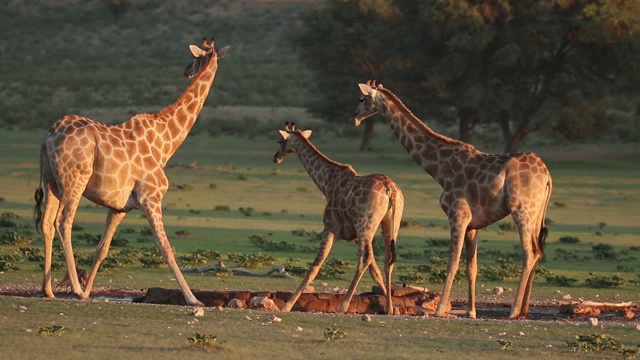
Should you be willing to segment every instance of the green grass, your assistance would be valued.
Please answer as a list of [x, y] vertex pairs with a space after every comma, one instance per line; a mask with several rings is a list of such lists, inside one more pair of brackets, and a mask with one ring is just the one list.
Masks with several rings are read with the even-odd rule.
[[[2, 297], [0, 301], [0, 318], [3, 322], [0, 332], [0, 343], [15, 345], [3, 347], [3, 357], [11, 358], [49, 359], [54, 358], [84, 358], [89, 354], [94, 359], [145, 358], [165, 359], [186, 358], [195, 359], [217, 357], [228, 359], [258, 358], [272, 356], [282, 359], [334, 358], [339, 357], [377, 359], [387, 359], [393, 354], [393, 359], [415, 359], [418, 352], [422, 358], [444, 359], [451, 358], [467, 358], [472, 351], [475, 357], [488, 359], [527, 358], [564, 359], [579, 355], [567, 346], [567, 341], [574, 341], [576, 336], [604, 332], [617, 339], [627, 348], [634, 348], [638, 340], [634, 330], [622, 325], [607, 326], [606, 330], [591, 327], [585, 323], [509, 321], [505, 322], [458, 319], [434, 319], [398, 316], [373, 316], [371, 322], [361, 321], [360, 316], [348, 315], [296, 313], [277, 313], [282, 322], [270, 322], [272, 313], [260, 311], [207, 309], [204, 316], [195, 318], [188, 307], [127, 304], [100, 301], [88, 302]], [[187, 339], [195, 336], [196, 332], [216, 337], [217, 348], [208, 351], [192, 344]], [[622, 358], [614, 352], [578, 353], [583, 359]], [[341, 340], [327, 341], [323, 335], [329, 329], [338, 329], [346, 335]], [[59, 335], [39, 335], [39, 329], [63, 325], [64, 331]], [[507, 350], [502, 350], [498, 340], [509, 341], [512, 346]]]
[[[377, 317], [368, 325], [355, 316], [280, 314], [284, 322], [265, 326], [268, 314], [242, 311], [209, 312], [195, 324], [187, 308], [35, 299], [0, 298], [0, 316], [5, 324], [0, 331], [0, 346], [28, 338], [71, 354], [91, 348], [97, 359], [118, 353], [128, 356], [209, 356], [189, 346], [188, 337], [193, 337], [196, 331], [219, 337], [225, 356], [270, 355], [293, 359], [322, 353], [332, 357], [347, 352], [352, 357], [393, 352], [399, 358], [409, 358], [417, 349], [428, 356], [445, 358], [477, 352], [488, 358], [519, 356], [561, 358], [572, 355], [564, 344], [579, 334], [590, 334], [594, 328], [560, 324], [520, 322], [491, 322], [464, 320], [432, 320], [398, 317]], [[278, 165], [272, 163], [280, 123], [273, 122], [271, 132], [249, 139], [223, 135], [211, 137], [202, 132], [189, 137], [166, 169], [172, 186], [163, 203], [165, 224], [172, 244], [179, 256], [202, 248], [217, 251], [228, 266], [228, 252], [248, 254], [261, 251], [248, 237], [259, 234], [276, 243], [283, 241], [302, 247], [316, 247], [318, 243], [291, 233], [295, 230], [322, 231], [323, 198], [295, 156]], [[579, 279], [573, 287], [546, 284], [543, 276], [538, 276], [533, 289], [533, 301], [560, 300], [564, 294], [596, 301], [639, 301], [640, 286], [631, 282], [640, 270], [639, 260], [619, 262], [593, 259], [593, 245], [610, 244], [615, 252], [628, 251], [628, 256], [640, 257], [639, 251], [629, 251], [640, 235], [636, 208], [639, 198], [636, 179], [640, 177], [637, 150], [612, 146], [619, 155], [584, 161], [567, 160], [568, 152], [586, 152], [593, 146], [582, 146], [577, 150], [561, 146], [536, 149], [546, 159], [554, 177], [554, 196], [547, 215], [552, 221], [543, 266], [553, 274]], [[447, 252], [447, 247], [427, 246], [427, 240], [449, 238], [448, 223], [438, 204], [440, 190], [436, 183], [409, 159], [396, 140], [383, 134], [376, 139], [373, 152], [357, 152], [357, 141], [332, 137], [331, 131], [319, 124], [312, 139], [319, 149], [335, 160], [352, 164], [360, 173], [385, 172], [399, 184], [406, 196], [405, 218], [426, 225], [402, 228], [398, 242], [398, 255], [430, 250]], [[0, 131], [0, 153], [11, 155], [0, 158], [0, 212], [14, 212], [21, 217], [16, 222], [35, 234], [34, 248], [43, 246], [32, 225], [33, 192], [38, 182], [38, 148], [45, 130], [37, 131]], [[253, 278], [234, 276], [220, 277], [209, 273], [185, 275], [192, 289], [295, 290], [300, 280]], [[142, 287], [178, 287], [168, 269], [143, 268], [137, 264], [99, 274], [95, 286]], [[480, 266], [494, 265], [495, 260], [488, 252], [514, 253], [519, 247], [516, 231], [501, 231], [497, 223], [479, 233]], [[102, 233], [106, 210], [83, 200], [77, 215], [75, 235]], [[17, 262], [19, 270], [0, 273], [0, 284], [39, 287], [42, 275], [37, 262]], [[118, 235], [128, 239], [131, 247], [154, 247], [154, 242], [138, 243], [139, 232], [149, 225], [137, 210], [127, 215]], [[511, 303], [517, 287], [517, 276], [503, 281], [478, 280], [479, 300], [495, 300], [492, 290], [496, 285], [507, 289], [501, 300]], [[622, 288], [593, 290], [584, 284], [590, 273], [610, 277], [616, 275], [628, 280]], [[283, 263], [290, 258], [297, 259], [296, 266], [305, 266], [316, 254], [308, 251], [263, 252]], [[319, 291], [348, 286], [353, 270], [348, 268], [343, 279], [318, 279], [314, 284]], [[356, 260], [356, 246], [338, 241], [329, 258]], [[429, 259], [407, 259], [399, 256], [393, 281]], [[553, 260], [558, 248], [592, 259], [582, 262]], [[67, 330], [63, 335], [47, 337], [36, 334], [39, 327], [61, 325]], [[349, 335], [342, 340], [327, 342], [321, 333], [336, 326]], [[629, 328], [608, 325], [606, 331], [625, 342]], [[95, 247], [76, 239], [74, 248], [77, 254], [90, 255]], [[466, 299], [466, 279], [454, 285], [453, 299]], [[505, 331], [515, 350], [501, 350], [495, 340]], [[25, 346], [11, 349], [23, 357], [39, 358], [35, 348]], [[578, 244], [565, 244], [558, 241], [563, 235], [580, 238]], [[366, 275], [358, 290], [370, 289], [374, 282]], [[0, 246], [0, 256], [11, 252], [16, 246]], [[423, 283], [429, 288], [440, 292], [442, 284]], [[171, 166], [196, 162], [196, 169]], [[247, 345], [246, 334], [255, 332], [251, 344]], [[58, 280], [64, 275], [64, 269], [53, 272]], [[238, 209], [254, 208], [248, 217]], [[617, 265], [624, 265], [632, 271], [618, 271]], [[298, 324], [307, 330], [300, 333], [293, 330]], [[29, 310], [20, 314], [18, 306], [23, 304]], [[527, 336], [511, 338], [521, 330]], [[216, 206], [228, 207], [228, 211], [215, 210]], [[188, 236], [174, 235], [188, 229]]]

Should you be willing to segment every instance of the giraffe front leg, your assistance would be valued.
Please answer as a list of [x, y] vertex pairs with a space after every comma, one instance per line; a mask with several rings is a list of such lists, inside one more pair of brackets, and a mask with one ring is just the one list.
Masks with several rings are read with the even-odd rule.
[[344, 313], [348, 311], [351, 300], [356, 289], [366, 269], [375, 261], [373, 251], [371, 244], [373, 239], [361, 239], [358, 241], [359, 251], [358, 261], [355, 274], [345, 297], [338, 310], [339, 313]]
[[126, 214], [126, 212], [121, 212], [110, 208], [106, 220], [105, 228], [94, 255], [92, 267], [88, 276], [83, 294], [83, 298], [89, 298], [95, 278], [99, 269], [101, 262], [107, 257], [110, 245], [114, 235], [119, 225], [122, 221]]
[[197, 299], [189, 287], [175, 259], [174, 253], [167, 236], [162, 220], [161, 201], [156, 201], [147, 207], [147, 215], [149, 223], [156, 238], [157, 243], [163, 255], [164, 259], [170, 268], [179, 285], [186, 302], [192, 306], [204, 306], [204, 304]]
[[468, 309], [467, 313], [470, 318], [476, 318], [476, 293], [477, 264], [477, 230], [473, 229], [469, 229], [466, 234], [465, 238], [465, 242], [467, 265], [466, 272], [468, 280]]
[[332, 232], [325, 230], [323, 236], [319, 251], [313, 263], [302, 282], [297, 289], [292, 295], [290, 299], [282, 306], [281, 311], [288, 312], [292, 309], [298, 299], [306, 287], [314, 280], [327, 257], [334, 243], [335, 236]]
[[464, 241], [465, 231], [467, 224], [462, 225], [464, 226], [457, 225], [452, 220], [450, 255], [447, 270], [447, 274], [443, 291], [438, 305], [435, 314], [436, 317], [443, 317], [447, 316], [449, 303], [450, 303], [450, 295], [452, 288], [458, 269]]

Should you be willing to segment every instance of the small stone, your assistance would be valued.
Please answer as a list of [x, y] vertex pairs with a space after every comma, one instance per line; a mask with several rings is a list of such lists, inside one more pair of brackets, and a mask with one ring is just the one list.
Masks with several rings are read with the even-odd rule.
[[493, 291], [496, 296], [500, 296], [503, 292], [504, 294], [504, 289], [501, 287], [495, 287], [493, 290]]
[[570, 294], [566, 294], [562, 296], [562, 299], [565, 300], [571, 300], [571, 298], [572, 298]]
[[518, 335], [522, 337], [523, 336], [525, 336], [525, 333], [523, 332], [519, 332]]
[[638, 331], [640, 331], [640, 324], [636, 324], [635, 330], [636, 329]]
[[361, 318], [362, 320], [367, 322], [371, 322], [372, 320], [371, 316], [368, 314], [363, 314]]
[[283, 320], [282, 319], [274, 315], [273, 314], [270, 320], [273, 323], [279, 323]]
[[250, 321], [253, 319], [251, 317], [247, 315], [246, 317], [245, 315], [245, 319]]
[[295, 331], [300, 332], [304, 331], [303, 330], [303, 329], [301, 326], [297, 326], [295, 329]]
[[548, 344], [547, 346], [546, 344], [546, 348], [551, 349], [549, 348], [553, 348], [553, 345], [552, 344]]
[[328, 283], [326, 282], [321, 282], [321, 286], [326, 287], [328, 287]]
[[204, 308], [200, 307], [194, 307], [192, 311], [193, 316], [198, 317], [204, 316], [205, 315]]
[[313, 286], [309, 285], [308, 285], [304, 288], [303, 293], [313, 293], [315, 292], [315, 288]]
[[590, 325], [594, 326], [598, 326], [598, 318], [589, 318], [589, 321]]

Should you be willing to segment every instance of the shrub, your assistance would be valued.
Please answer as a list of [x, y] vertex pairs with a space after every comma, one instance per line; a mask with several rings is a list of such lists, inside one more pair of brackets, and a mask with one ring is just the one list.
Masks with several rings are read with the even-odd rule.
[[573, 284], [579, 280], [572, 278], [570, 278], [560, 275], [550, 275], [545, 277], [547, 283], [555, 285], [568, 287], [573, 285]]
[[571, 244], [575, 244], [580, 243], [580, 239], [578, 237], [570, 236], [562, 236], [564, 237], [560, 237], [558, 241], [562, 243]]
[[624, 286], [625, 281], [624, 279], [616, 275], [609, 277], [597, 275], [590, 273], [592, 277], [585, 279], [585, 284], [590, 287], [595, 288], [615, 288]]

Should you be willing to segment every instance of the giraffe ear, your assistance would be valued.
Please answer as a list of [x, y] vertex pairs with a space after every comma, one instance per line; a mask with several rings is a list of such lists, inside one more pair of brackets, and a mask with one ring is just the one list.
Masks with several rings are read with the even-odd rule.
[[306, 131], [302, 131], [301, 134], [305, 139], [307, 139], [311, 136], [312, 132], [312, 130], [304, 130]]
[[279, 132], [284, 140], [286, 140], [289, 136], [290, 134], [288, 132], [281, 130], [279, 130]]
[[220, 59], [224, 57], [230, 46], [227, 46], [221, 49], [216, 51], [217, 55], [217, 58]]
[[362, 84], [362, 83], [358, 85], [363, 95], [364, 95], [368, 96], [373, 94], [373, 90], [374, 90], [370, 85], [364, 84]]
[[206, 55], [206, 51], [195, 45], [190, 45], [189, 48], [192, 54], [195, 58], [201, 57], [205, 55]]

